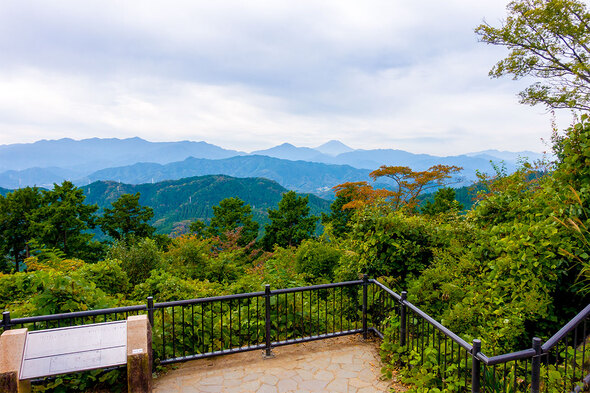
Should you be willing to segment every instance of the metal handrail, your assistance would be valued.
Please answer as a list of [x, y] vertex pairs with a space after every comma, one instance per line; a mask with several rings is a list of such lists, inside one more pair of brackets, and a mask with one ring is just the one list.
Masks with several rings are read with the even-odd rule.
[[565, 325], [554, 335], [549, 339], [542, 345], [542, 349], [545, 354], [547, 352], [572, 330], [576, 328], [578, 324], [590, 315], [590, 303], [584, 309]]
[[429, 323], [435, 327], [444, 334], [466, 350], [471, 354], [473, 346], [467, 342], [435, 320], [430, 316], [413, 304], [405, 300], [401, 303], [411, 309]]
[[528, 349], [490, 357], [485, 356], [481, 351], [475, 354], [479, 360], [483, 361], [487, 365], [494, 365], [508, 362], [512, 361], [517, 360], [529, 359], [536, 355], [536, 352], [533, 348]]
[[264, 296], [266, 292], [262, 291], [261, 292], [245, 293], [228, 295], [209, 297], [193, 299], [154, 303], [154, 308], [160, 308], [191, 305], [202, 303], [214, 302], [219, 301], [232, 300]]
[[[56, 320], [72, 319], [102, 315], [111, 314], [115, 314], [147, 310], [147, 305], [135, 305], [133, 306], [127, 306], [114, 308], [80, 311], [67, 313], [53, 314], [37, 316], [25, 317], [10, 319], [10, 326], [22, 324], [51, 321]], [[0, 323], [0, 326], [5, 327], [4, 323]]]
[[322, 284], [303, 287], [290, 288], [271, 290], [271, 294], [280, 294], [300, 292], [313, 290], [317, 290], [333, 288], [338, 287], [358, 285], [363, 284], [363, 280], [356, 280], [354, 281], [349, 281], [337, 283]]
[[369, 282], [374, 284], [376, 285], [389, 294], [395, 298], [396, 300], [401, 301], [401, 296], [395, 292], [378, 281], [374, 279], [369, 279]]

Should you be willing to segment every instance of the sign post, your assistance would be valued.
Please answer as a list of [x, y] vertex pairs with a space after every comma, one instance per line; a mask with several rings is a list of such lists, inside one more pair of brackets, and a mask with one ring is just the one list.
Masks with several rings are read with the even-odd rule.
[[68, 373], [117, 366], [126, 364], [126, 342], [127, 330], [126, 321], [111, 322], [28, 332], [26, 341], [24, 357], [22, 364], [20, 378], [28, 379]]
[[0, 338], [0, 393], [30, 393], [30, 379], [102, 368], [127, 365], [129, 392], [148, 393], [152, 392], [152, 362], [151, 329], [147, 315], [129, 316], [128, 321], [118, 321], [35, 331], [24, 329], [6, 330]]
[[13, 393], [29, 393], [31, 389], [30, 381], [26, 380], [22, 380], [20, 373], [27, 334], [27, 329], [6, 330], [0, 337], [0, 392]]

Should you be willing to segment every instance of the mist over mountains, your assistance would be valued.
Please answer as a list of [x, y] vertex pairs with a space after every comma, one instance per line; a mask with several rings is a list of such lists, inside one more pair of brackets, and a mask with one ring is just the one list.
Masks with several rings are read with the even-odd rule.
[[350, 181], [370, 181], [368, 173], [382, 165], [408, 166], [415, 170], [424, 170], [436, 164], [454, 165], [464, 167], [458, 185], [465, 185], [475, 181], [475, 171], [491, 173], [492, 169], [491, 161], [505, 165], [507, 172], [515, 170], [519, 157], [525, 157], [532, 161], [542, 156], [534, 152], [504, 152], [489, 150], [454, 156], [437, 156], [425, 154], [416, 154], [396, 149], [354, 149], [338, 141], [330, 141], [315, 148], [299, 147], [286, 143], [267, 149], [248, 153], [226, 149], [204, 142], [181, 141], [177, 142], [150, 142], [137, 137], [125, 139], [109, 138], [43, 140], [34, 143], [22, 144], [0, 145], [0, 187], [11, 189], [27, 186], [49, 187], [64, 180], [70, 180], [81, 186], [95, 181], [106, 180], [136, 184], [179, 179], [192, 176], [215, 175], [225, 175], [237, 177], [264, 177], [275, 181], [285, 188], [326, 197], [331, 197], [331, 186]]
[[112, 138], [94, 138], [79, 140], [67, 138], [56, 140], [41, 140], [33, 143], [0, 145], [0, 171], [29, 169], [30, 168], [47, 168], [51, 167], [66, 170], [76, 171], [80, 174], [87, 174], [102, 169], [115, 166], [129, 165], [139, 162], [167, 163], [181, 160], [190, 156], [202, 158], [217, 159], [226, 158], [246, 153], [229, 150], [204, 142], [181, 141], [175, 142], [150, 142], [138, 137], [124, 139]]

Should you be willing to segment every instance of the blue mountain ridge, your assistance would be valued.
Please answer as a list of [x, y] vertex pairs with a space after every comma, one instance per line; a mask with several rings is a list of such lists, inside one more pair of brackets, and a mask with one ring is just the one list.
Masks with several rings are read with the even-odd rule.
[[516, 167], [516, 161], [519, 156], [527, 156], [532, 159], [538, 158], [541, 154], [532, 152], [513, 153], [490, 150], [462, 155], [442, 157], [425, 154], [417, 154], [395, 149], [354, 150], [338, 141], [330, 141], [315, 148], [299, 147], [286, 143], [264, 150], [247, 153], [226, 149], [204, 142], [181, 141], [177, 142], [150, 142], [137, 137], [124, 139], [107, 138], [44, 140], [27, 144], [0, 145], [0, 187], [11, 188], [33, 185], [48, 187], [67, 179], [81, 185], [97, 180], [123, 181], [134, 184], [208, 174], [220, 174], [242, 177], [266, 177], [276, 181], [284, 187], [301, 192], [309, 192], [329, 198], [332, 186], [349, 181], [368, 181], [368, 173], [382, 165], [408, 166], [415, 170], [424, 170], [436, 164], [455, 165], [464, 168], [457, 186], [469, 184], [476, 179], [475, 171], [491, 173], [493, 169], [490, 160], [498, 163], [503, 160], [507, 171], [512, 172]]

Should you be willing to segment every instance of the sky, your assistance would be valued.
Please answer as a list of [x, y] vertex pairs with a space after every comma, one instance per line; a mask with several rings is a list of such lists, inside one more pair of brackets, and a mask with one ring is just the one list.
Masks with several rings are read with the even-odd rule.
[[[492, 79], [487, 75], [492, 66], [508, 53], [506, 49], [480, 43], [473, 29], [484, 21], [498, 27], [505, 16], [507, 1], [435, 0], [368, 0], [228, 1], [224, 0], [160, 1], [6, 1], [0, 2], [0, 144], [27, 143], [42, 139], [108, 137], [139, 137], [152, 141], [201, 140], [227, 148], [246, 151], [268, 148], [286, 142], [311, 148], [333, 139], [359, 149], [390, 148], [445, 156], [488, 149], [545, 151], [551, 131], [551, 115], [544, 107], [519, 104], [517, 94], [533, 80]], [[557, 113], [557, 125], [563, 128], [571, 122], [571, 113]]]

